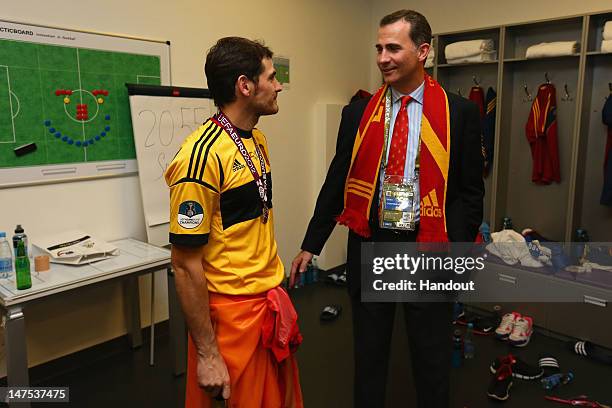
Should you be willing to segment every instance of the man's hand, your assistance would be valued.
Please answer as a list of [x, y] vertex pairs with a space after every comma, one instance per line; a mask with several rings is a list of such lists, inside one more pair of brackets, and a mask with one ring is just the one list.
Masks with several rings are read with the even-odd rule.
[[297, 273], [303, 273], [306, 271], [308, 263], [313, 259], [314, 254], [307, 251], [302, 250], [294, 259], [291, 267], [289, 287], [293, 289], [295, 282]]
[[221, 355], [217, 352], [205, 355], [199, 355], [197, 363], [197, 374], [199, 386], [203, 389], [213, 398], [221, 396], [224, 400], [228, 400], [230, 397], [230, 379], [227, 367]]

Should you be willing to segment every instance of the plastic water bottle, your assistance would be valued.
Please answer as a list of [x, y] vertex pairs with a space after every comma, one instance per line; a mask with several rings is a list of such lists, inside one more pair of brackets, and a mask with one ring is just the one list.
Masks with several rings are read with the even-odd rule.
[[28, 255], [28, 238], [24, 231], [23, 227], [19, 224], [18, 224], [14, 230], [15, 234], [12, 238], [13, 242], [13, 248], [16, 255], [17, 252], [18, 242], [22, 241], [24, 242], [25, 254], [26, 258]]
[[304, 280], [304, 284], [307, 285], [314, 283], [313, 282], [313, 267], [312, 263], [309, 263], [305, 272], [304, 273], [305, 277]]
[[455, 301], [453, 305], [453, 323], [456, 323], [459, 318], [464, 316], [464, 308], [463, 303]]
[[464, 358], [466, 359], [470, 359], [474, 358], [475, 352], [475, 346], [473, 342], [473, 323], [468, 323], [466, 333], [464, 339]]
[[15, 259], [15, 266], [17, 289], [21, 290], [30, 288], [32, 285], [30, 271], [30, 264], [29, 259], [26, 255], [25, 248], [25, 244], [23, 240], [18, 242], [18, 244]]
[[453, 343], [452, 362], [452, 366], [456, 368], [461, 367], [463, 358], [463, 342], [460, 329], [456, 329], [453, 334]]
[[12, 252], [9, 244], [6, 238], [6, 232], [0, 232], [0, 278], [6, 279], [11, 277], [13, 269], [13, 263]]
[[587, 231], [581, 228], [577, 228], [575, 232], [575, 238], [574, 238], [576, 242], [574, 250], [574, 262], [578, 264], [582, 264], [586, 259], [588, 255], [587, 245], [586, 243], [590, 241]]
[[318, 282], [319, 270], [318, 263], [316, 255], [312, 260], [312, 282]]
[[507, 229], [513, 229], [513, 223], [511, 217], [510, 217], [507, 216], [503, 218], [502, 227], [502, 229], [506, 230]]

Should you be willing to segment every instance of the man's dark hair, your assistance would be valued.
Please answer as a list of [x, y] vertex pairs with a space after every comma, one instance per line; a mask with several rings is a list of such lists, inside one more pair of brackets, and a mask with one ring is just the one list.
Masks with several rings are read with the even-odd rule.
[[263, 70], [262, 59], [267, 58], [272, 58], [273, 54], [269, 48], [259, 42], [240, 37], [226, 37], [218, 40], [216, 44], [208, 51], [205, 64], [205, 70], [208, 86], [216, 106], [221, 107], [236, 100], [235, 85], [238, 78], [243, 75], [255, 82]]
[[392, 24], [400, 20], [404, 20], [405, 22], [410, 23], [410, 37], [413, 43], [418, 47], [424, 43], [431, 43], [432, 35], [431, 28], [426, 18], [421, 14], [413, 10], [409, 10], [403, 9], [404, 10], [399, 10], [383, 17], [380, 21], [379, 27], [381, 27]]

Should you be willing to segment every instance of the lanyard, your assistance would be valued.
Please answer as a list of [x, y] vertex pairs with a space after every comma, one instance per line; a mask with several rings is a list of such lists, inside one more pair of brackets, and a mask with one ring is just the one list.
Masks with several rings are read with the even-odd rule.
[[256, 183], [262, 204], [262, 222], [267, 223], [269, 216], [269, 208], [267, 204], [267, 176], [265, 166], [265, 162], [261, 152], [257, 144], [256, 140], [254, 140], [255, 149], [260, 162], [261, 172], [261, 176], [259, 175], [255, 166], [242, 140], [238, 135], [233, 125], [227, 117], [220, 111], [212, 117], [217, 122], [224, 128], [236, 145], [252, 175]]

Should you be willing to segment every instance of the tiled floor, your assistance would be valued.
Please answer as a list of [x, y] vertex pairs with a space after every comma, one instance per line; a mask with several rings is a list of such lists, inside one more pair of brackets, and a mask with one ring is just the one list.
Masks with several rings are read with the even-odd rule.
[[[167, 325], [162, 323], [156, 331], [159, 335], [156, 344], [156, 366], [148, 366], [148, 346], [131, 352], [127, 346], [127, 341], [122, 339], [31, 370], [32, 381], [41, 386], [69, 386], [72, 407], [183, 407], [184, 376], [176, 377], [172, 376], [171, 353], [167, 333]], [[298, 354], [305, 407], [328, 408], [352, 407], [352, 349], [349, 298], [344, 288], [319, 284], [298, 290], [293, 295], [300, 317], [300, 324], [305, 340]], [[576, 380], [559, 391], [559, 395], [570, 396], [585, 394], [598, 398], [604, 403], [612, 403], [612, 368], [583, 359], [566, 351], [562, 342], [536, 333], [526, 349], [509, 349], [507, 345], [486, 337], [476, 337], [476, 359], [467, 361], [463, 368], [452, 370], [452, 407], [534, 407], [563, 406], [543, 400], [544, 391], [538, 382], [515, 380], [509, 400], [502, 404], [487, 399], [486, 390], [491, 377], [488, 367], [494, 357], [512, 351], [529, 362], [537, 363], [539, 354], [546, 351], [558, 357], [562, 370], [574, 370]], [[402, 326], [401, 308], [397, 308], [396, 329], [393, 339], [387, 407], [414, 407], [415, 403], [411, 377], [406, 333]], [[323, 306], [332, 303], [343, 306], [342, 315], [334, 322], [322, 324], [319, 320], [319, 314]], [[51, 406], [39, 404], [41, 408]]]

